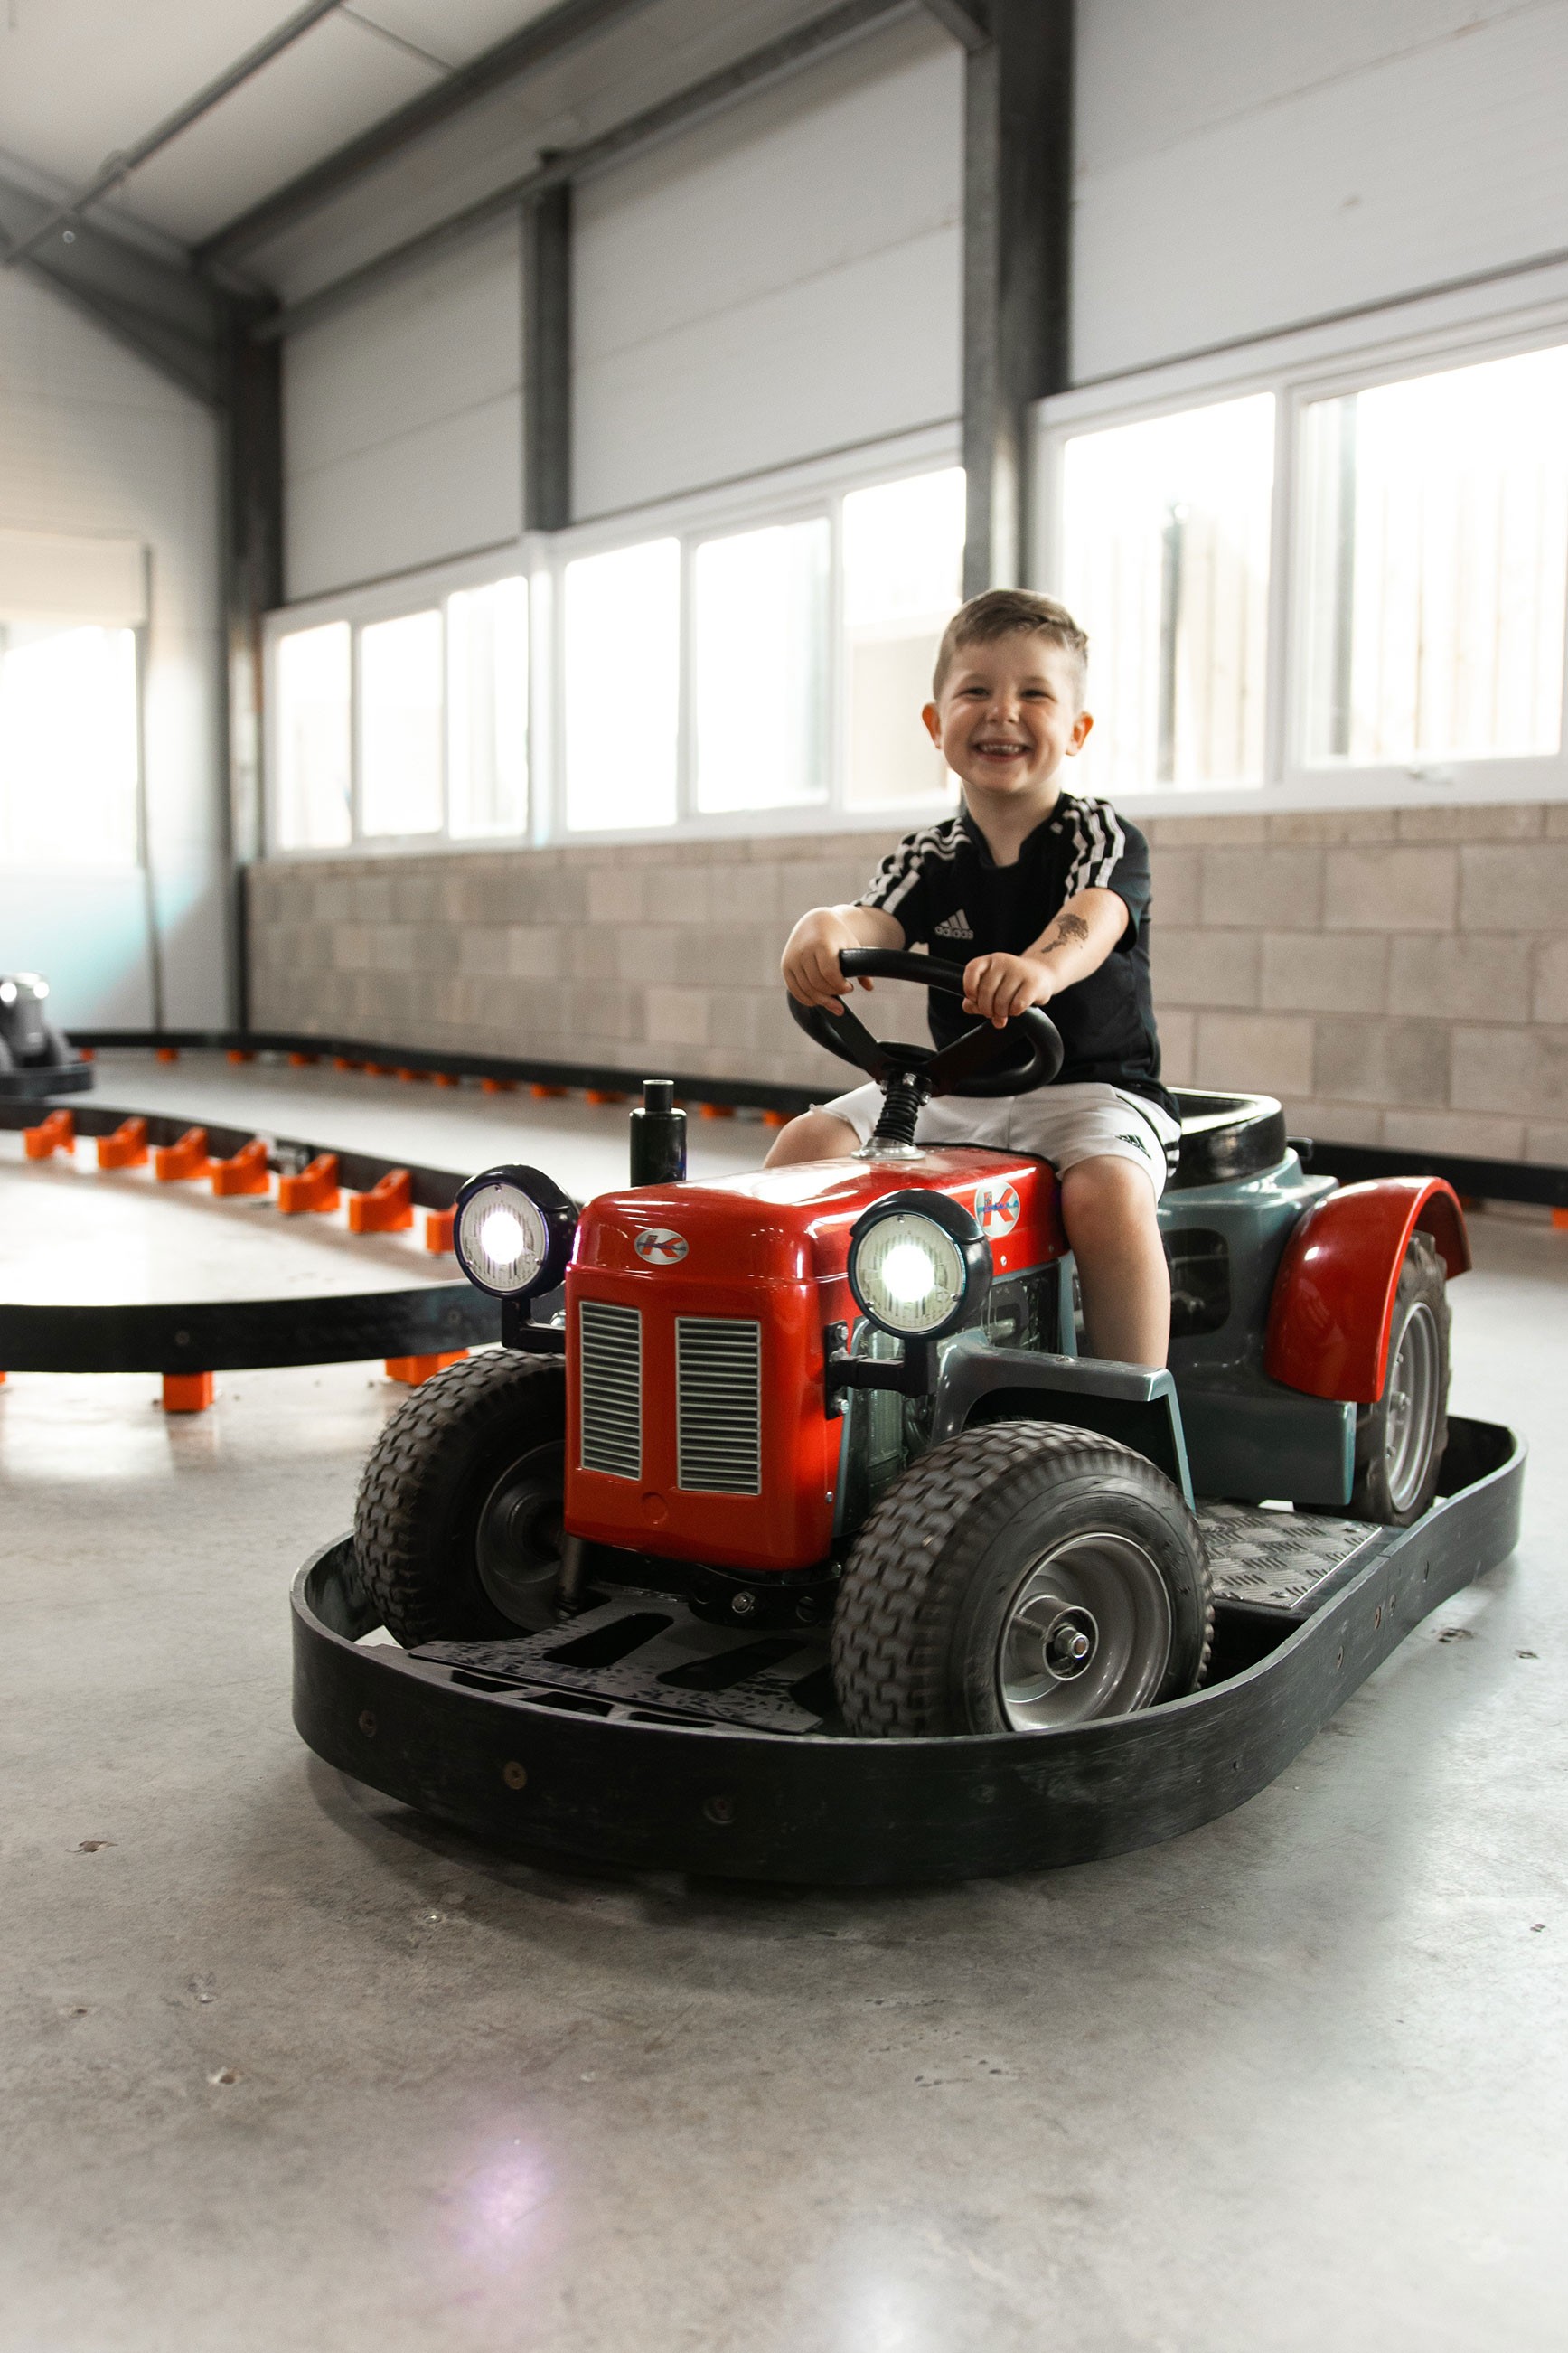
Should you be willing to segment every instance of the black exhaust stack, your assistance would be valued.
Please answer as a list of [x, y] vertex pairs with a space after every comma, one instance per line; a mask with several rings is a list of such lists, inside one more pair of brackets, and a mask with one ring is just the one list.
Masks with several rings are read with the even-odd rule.
[[634, 1187], [679, 1182], [685, 1178], [687, 1164], [687, 1116], [675, 1103], [673, 1080], [651, 1079], [644, 1081], [642, 1106], [630, 1113], [630, 1180]]

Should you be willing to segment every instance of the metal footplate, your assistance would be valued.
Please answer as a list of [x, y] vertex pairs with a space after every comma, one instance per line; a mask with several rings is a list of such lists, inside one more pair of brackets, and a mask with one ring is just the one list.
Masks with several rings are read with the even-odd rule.
[[1317, 1513], [1268, 1509], [1230, 1503], [1201, 1503], [1196, 1511], [1208, 1552], [1216, 1609], [1228, 1604], [1274, 1610], [1299, 1619], [1310, 1615], [1352, 1577], [1367, 1556], [1387, 1538], [1386, 1531], [1365, 1523]]

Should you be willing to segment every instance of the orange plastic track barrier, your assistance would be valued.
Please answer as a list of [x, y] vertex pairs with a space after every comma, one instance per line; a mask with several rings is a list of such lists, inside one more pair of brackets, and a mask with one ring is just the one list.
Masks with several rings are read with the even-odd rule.
[[449, 1089], [460, 1087], [461, 1080], [458, 1074], [442, 1071], [436, 1071], [429, 1074], [435, 1085], [439, 1088]]
[[777, 1110], [764, 1110], [762, 1114], [762, 1124], [770, 1128], [781, 1128], [788, 1123], [790, 1114]]
[[153, 1148], [153, 1169], [156, 1179], [163, 1182], [204, 1179], [211, 1174], [214, 1165], [207, 1152], [207, 1132], [203, 1126], [186, 1129], [174, 1144]]
[[453, 1234], [456, 1208], [426, 1211], [424, 1235], [426, 1250], [437, 1254], [453, 1251], [454, 1246]]
[[423, 1070], [400, 1066], [396, 1068], [395, 1076], [400, 1082], [410, 1084], [428, 1082], [430, 1073]]
[[[503, 1079], [486, 1077], [480, 1082], [482, 1092], [492, 1095], [515, 1091], [516, 1082]], [[544, 1093], [546, 1090], [536, 1088], [531, 1091], [536, 1093]]]
[[393, 1357], [384, 1360], [386, 1376], [389, 1379], [410, 1386], [417, 1386], [448, 1366], [467, 1358], [468, 1350], [460, 1350], [450, 1353]]
[[209, 1372], [181, 1374], [164, 1374], [162, 1385], [162, 1401], [164, 1413], [192, 1413], [205, 1410], [214, 1403], [216, 1393], [215, 1375]]
[[39, 1125], [23, 1129], [25, 1154], [28, 1160], [41, 1160], [50, 1157], [56, 1150], [74, 1153], [75, 1138], [74, 1116], [68, 1110], [57, 1110], [47, 1114]]
[[255, 1060], [254, 1052], [248, 1050], [232, 1049], [226, 1050], [226, 1060], [232, 1064], [239, 1064], [249, 1063]]
[[1552, 1224], [1554, 1230], [1568, 1231], [1568, 1208], [1553, 1208], [1552, 1211]]
[[332, 1066], [334, 1070], [341, 1071], [358, 1071], [363, 1067], [359, 1061], [352, 1058], [342, 1056], [333, 1056]]
[[210, 1173], [215, 1197], [257, 1196], [268, 1193], [271, 1187], [266, 1144], [254, 1137], [231, 1158], [213, 1163]]
[[81, 1047], [77, 1049], [79, 1057], [83, 1061], [91, 1062], [96, 1061], [96, 1050], [89, 1047]]
[[145, 1166], [149, 1159], [146, 1120], [133, 1115], [128, 1118], [110, 1134], [97, 1139], [97, 1166], [101, 1170]]
[[348, 1221], [351, 1231], [361, 1234], [405, 1230], [412, 1227], [414, 1219], [410, 1172], [405, 1168], [389, 1171], [370, 1191], [348, 1195]]
[[341, 1194], [338, 1179], [339, 1155], [327, 1152], [317, 1155], [298, 1174], [284, 1174], [279, 1176], [277, 1206], [280, 1214], [289, 1215], [309, 1212], [333, 1213], [340, 1205]]
[[380, 1076], [395, 1076], [395, 1066], [386, 1065], [375, 1061], [368, 1060], [362, 1065], [367, 1074]]
[[321, 1057], [315, 1053], [297, 1051], [290, 1051], [287, 1057], [289, 1066], [298, 1068], [314, 1066], [319, 1063]]
[[588, 1088], [584, 1091], [585, 1101], [592, 1104], [602, 1105], [624, 1103], [628, 1098], [624, 1092], [597, 1088]]
[[[538, 1100], [564, 1098], [568, 1091], [564, 1087], [543, 1082], [531, 1082], [529, 1090], [531, 1098]], [[512, 1082], [486, 1082], [499, 1088], [503, 1086], [510, 1088]]]
[[159, 1063], [171, 1064], [179, 1060], [179, 1050], [170, 1047], [155, 1048], [155, 1059]]
[[699, 1106], [700, 1116], [704, 1120], [711, 1121], [729, 1120], [734, 1117], [734, 1106], [728, 1104], [703, 1101]]

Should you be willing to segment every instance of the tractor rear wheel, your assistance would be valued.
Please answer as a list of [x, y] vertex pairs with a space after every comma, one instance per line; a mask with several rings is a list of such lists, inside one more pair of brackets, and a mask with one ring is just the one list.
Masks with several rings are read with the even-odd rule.
[[856, 1542], [841, 1582], [833, 1627], [833, 1673], [847, 1726], [860, 1736], [927, 1736], [1055, 1728], [1142, 1709], [1195, 1688], [1208, 1659], [1214, 1624], [1211, 1586], [1203, 1535], [1178, 1489], [1142, 1455], [1095, 1433], [1064, 1426], [1021, 1421], [971, 1430], [930, 1450], [886, 1492]]
[[355, 1505], [354, 1545], [360, 1574], [393, 1637], [407, 1648], [430, 1640], [487, 1639], [541, 1630], [552, 1623], [561, 1562], [565, 1419], [565, 1374], [562, 1361], [503, 1350], [469, 1356], [416, 1387], [390, 1419], [366, 1465]]
[[1383, 1392], [1376, 1401], [1357, 1409], [1354, 1485], [1349, 1509], [1352, 1515], [1384, 1525], [1407, 1526], [1426, 1513], [1435, 1495], [1447, 1441], [1450, 1318], [1443, 1262], [1429, 1236], [1417, 1231], [1407, 1247], [1396, 1292]]

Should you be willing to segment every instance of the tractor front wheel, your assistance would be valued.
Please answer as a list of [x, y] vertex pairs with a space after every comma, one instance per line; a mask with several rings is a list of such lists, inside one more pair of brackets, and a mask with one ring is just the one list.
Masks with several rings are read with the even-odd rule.
[[1194, 1689], [1207, 1662], [1214, 1621], [1210, 1577], [1201, 1531], [1177, 1488], [1144, 1457], [1118, 1443], [1076, 1428], [1021, 1421], [969, 1430], [930, 1450], [885, 1493], [857, 1540], [841, 1582], [833, 1627], [834, 1684], [849, 1731], [864, 1736], [926, 1736], [1052, 1729], [1144, 1708]]
[[500, 1350], [468, 1357], [416, 1388], [386, 1425], [363, 1475], [355, 1511], [354, 1545], [360, 1574], [393, 1637], [407, 1648], [430, 1640], [490, 1639], [544, 1630], [552, 1622], [561, 1564], [565, 1416], [564, 1368], [560, 1360]]

